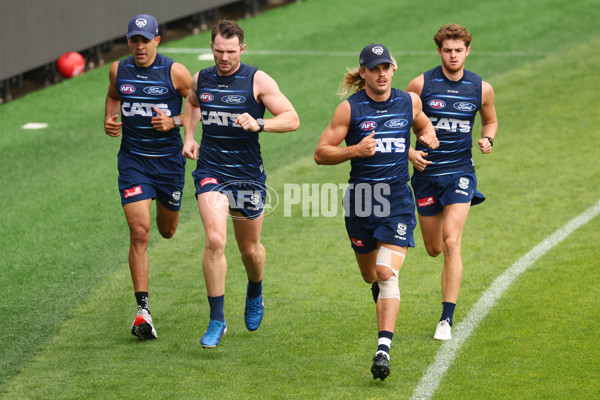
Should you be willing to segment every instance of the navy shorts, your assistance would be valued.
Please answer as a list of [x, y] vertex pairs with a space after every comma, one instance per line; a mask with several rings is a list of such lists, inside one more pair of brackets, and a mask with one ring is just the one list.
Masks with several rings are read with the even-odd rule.
[[245, 218], [254, 219], [260, 216], [265, 206], [266, 192], [266, 175], [264, 174], [256, 178], [243, 180], [227, 179], [205, 169], [198, 168], [192, 174], [195, 183], [196, 191], [196, 196], [211, 191], [217, 191], [227, 196], [229, 200], [229, 210], [240, 212]]
[[439, 176], [429, 176], [417, 174], [413, 175], [411, 182], [415, 195], [418, 213], [424, 216], [434, 216], [441, 212], [446, 205], [460, 203], [467, 203], [471, 202], [471, 205], [477, 205], [485, 200], [485, 196], [476, 189], [477, 185], [477, 179], [475, 173], [459, 173]]
[[152, 158], [135, 155], [121, 150], [118, 155], [118, 166], [119, 174], [118, 183], [122, 205], [148, 199], [157, 199], [163, 206], [172, 211], [179, 211], [181, 204], [181, 198], [184, 185], [186, 160], [180, 153], [166, 157]]
[[415, 247], [413, 233], [416, 225], [414, 197], [409, 184], [394, 185], [380, 184], [375, 185], [365, 184], [349, 185], [344, 198], [345, 220], [346, 228], [352, 247], [357, 253], [366, 254], [377, 249], [378, 241], [402, 247]]

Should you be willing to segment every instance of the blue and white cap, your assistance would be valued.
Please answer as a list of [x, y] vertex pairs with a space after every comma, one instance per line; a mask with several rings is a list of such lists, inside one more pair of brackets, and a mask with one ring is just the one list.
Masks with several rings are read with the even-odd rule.
[[158, 24], [156, 20], [153, 16], [146, 14], [140, 14], [133, 17], [130, 21], [128, 27], [128, 32], [126, 38], [128, 39], [136, 35], [140, 35], [148, 39], [152, 39], [158, 35]]
[[363, 49], [360, 54], [359, 64], [361, 67], [365, 66], [369, 69], [373, 68], [380, 64], [386, 63], [395, 64], [390, 55], [389, 51], [384, 45], [372, 43]]

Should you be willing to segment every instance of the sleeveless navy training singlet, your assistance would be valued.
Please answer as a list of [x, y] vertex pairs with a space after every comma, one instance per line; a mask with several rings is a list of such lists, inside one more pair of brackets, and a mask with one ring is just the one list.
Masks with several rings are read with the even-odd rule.
[[256, 119], [264, 116], [265, 106], [254, 99], [253, 84], [256, 68], [242, 63], [239, 69], [234, 74], [227, 76], [218, 76], [215, 66], [204, 69], [199, 72], [197, 94], [202, 115], [202, 136], [198, 160], [197, 168], [212, 171], [224, 177], [238, 179], [246, 179], [255, 178], [264, 174], [259, 141], [259, 133], [244, 130], [238, 125], [233, 125], [237, 116], [246, 112]]
[[433, 150], [428, 148], [419, 142], [415, 145], [416, 150], [421, 150], [428, 153], [427, 160], [433, 162], [422, 171], [414, 170], [415, 174], [435, 176], [454, 173], [475, 172], [472, 157], [472, 131], [476, 115], [481, 106], [482, 86], [482, 79], [474, 73], [464, 70], [464, 76], [458, 81], [451, 81], [443, 74], [442, 67], [438, 67], [424, 73], [424, 84], [421, 96], [423, 110], [432, 122], [440, 144], [438, 149]]
[[178, 127], [166, 132], [159, 132], [152, 127], [151, 118], [157, 115], [154, 111], [154, 107], [170, 116], [175, 116], [181, 114], [182, 97], [175, 89], [171, 77], [171, 68], [174, 61], [157, 53], [155, 61], [149, 66], [144, 68], [136, 66], [132, 55], [119, 62], [116, 80], [116, 87], [121, 98], [122, 139], [121, 144], [121, 150], [134, 154], [147, 157], [165, 157], [182, 152], [182, 140]]

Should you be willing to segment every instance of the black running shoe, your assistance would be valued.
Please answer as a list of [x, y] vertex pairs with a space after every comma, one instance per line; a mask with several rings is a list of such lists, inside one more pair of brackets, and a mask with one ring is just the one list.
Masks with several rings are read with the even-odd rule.
[[371, 289], [374, 301], [376, 304], [378, 298], [380, 289], [378, 283], [377, 279], [376, 281], [372, 283]]
[[382, 381], [389, 376], [390, 372], [389, 365], [389, 361], [387, 357], [382, 353], [377, 353], [373, 359], [373, 364], [371, 368], [371, 371], [373, 375], [373, 380], [378, 378]]

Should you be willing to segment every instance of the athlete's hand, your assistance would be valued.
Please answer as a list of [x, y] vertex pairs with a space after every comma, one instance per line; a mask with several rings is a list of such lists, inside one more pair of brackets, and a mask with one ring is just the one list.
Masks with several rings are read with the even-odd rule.
[[165, 132], [169, 131], [175, 128], [175, 124], [173, 118], [166, 115], [167, 114], [154, 107], [153, 108], [154, 112], [159, 115], [152, 117], [151, 122], [154, 129], [158, 131]]
[[120, 135], [122, 122], [117, 122], [119, 115], [117, 114], [112, 115], [112, 116], [105, 118], [104, 125], [105, 133], [110, 136], [113, 137], [117, 137]]
[[418, 137], [418, 140], [422, 143], [428, 147], [432, 149], [435, 149], [439, 147], [439, 142], [434, 132], [430, 132], [422, 135]]
[[418, 151], [411, 148], [409, 150], [409, 160], [418, 171], [423, 171], [427, 166], [428, 165], [432, 163], [433, 162], [429, 161], [424, 158], [429, 154], [420, 150]]
[[369, 135], [364, 138], [357, 144], [355, 148], [357, 153], [357, 157], [369, 157], [374, 155], [376, 146], [376, 140], [374, 139], [375, 131], [372, 131]]
[[482, 138], [478, 140], [478, 144], [479, 148], [483, 154], [486, 154], [491, 153], [492, 149], [492, 146], [490, 142], [487, 138]]
[[234, 124], [241, 126], [244, 130], [253, 132], [257, 132], [261, 129], [258, 123], [255, 118], [253, 118], [250, 114], [246, 113], [243, 113], [238, 116], [234, 122]]
[[196, 160], [198, 159], [199, 147], [200, 147], [198, 143], [194, 140], [193, 139], [189, 140], [186, 140], [184, 143], [182, 153], [183, 156], [189, 159]]

